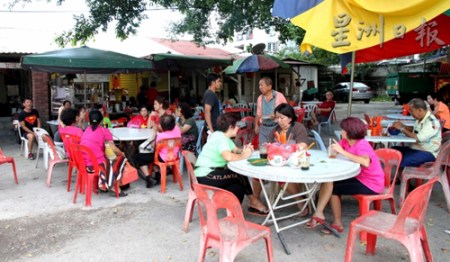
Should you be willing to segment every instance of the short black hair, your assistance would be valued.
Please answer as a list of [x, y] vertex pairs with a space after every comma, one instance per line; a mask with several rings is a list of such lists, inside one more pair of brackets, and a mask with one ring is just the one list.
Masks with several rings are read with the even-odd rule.
[[160, 119], [160, 124], [163, 131], [169, 131], [174, 129], [176, 123], [175, 122], [175, 117], [171, 115], [164, 114]]
[[75, 109], [69, 108], [65, 109], [63, 109], [61, 113], [60, 120], [67, 126], [71, 126], [76, 120], [76, 116], [79, 115], [79, 111]]
[[63, 106], [65, 106], [68, 102], [71, 106], [72, 105], [71, 101], [67, 100], [64, 100], [63, 102]]
[[209, 87], [211, 84], [213, 82], [220, 78], [220, 77], [221, 76], [216, 73], [210, 72], [209, 74], [208, 72], [207, 79], [207, 86]]
[[297, 117], [293, 108], [293, 107], [286, 103], [280, 103], [274, 110], [274, 114], [278, 112], [278, 113], [283, 115], [292, 119], [291, 124], [295, 124], [296, 120], [297, 122]]
[[226, 113], [220, 116], [219, 116], [217, 120], [218, 128], [219, 131], [226, 132], [230, 127], [233, 128], [235, 127], [237, 122], [238, 122], [239, 118], [236, 113]]
[[185, 117], [184, 118], [188, 119], [192, 117], [193, 115], [193, 113], [191, 107], [185, 102], [181, 102], [178, 106], [180, 109], [181, 114]]

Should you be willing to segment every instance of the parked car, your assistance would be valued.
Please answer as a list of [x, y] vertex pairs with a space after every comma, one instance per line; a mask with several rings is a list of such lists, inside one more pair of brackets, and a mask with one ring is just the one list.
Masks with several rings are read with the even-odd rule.
[[[361, 100], [365, 102], [366, 104], [369, 103], [374, 94], [373, 90], [370, 87], [363, 83], [359, 82], [354, 82], [353, 84], [352, 99], [354, 101]], [[334, 98], [336, 101], [343, 102], [348, 102], [350, 86], [350, 82], [342, 82], [334, 86], [332, 90], [334, 94]]]

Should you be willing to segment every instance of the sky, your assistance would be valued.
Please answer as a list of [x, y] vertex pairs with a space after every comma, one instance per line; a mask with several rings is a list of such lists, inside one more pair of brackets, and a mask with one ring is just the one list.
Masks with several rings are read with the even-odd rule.
[[[73, 19], [73, 15], [78, 15], [82, 13], [88, 15], [88, 8], [85, 4], [85, 0], [66, 0], [61, 6], [57, 6], [55, 2], [39, 1], [33, 0], [33, 2], [28, 4], [18, 4], [10, 11], [8, 7], [9, 0], [0, 0], [0, 52], [42, 52], [54, 50], [60, 48], [55, 44], [53, 39], [65, 30], [70, 30], [75, 23]], [[153, 46], [145, 45], [150, 37], [169, 38], [168, 29], [171, 22], [182, 18], [180, 13], [169, 10], [151, 10], [147, 12], [148, 19], [142, 22], [137, 34], [131, 37], [123, 42], [115, 38], [114, 29], [111, 25], [107, 33], [101, 33], [95, 36], [95, 41], [86, 43], [89, 47], [104, 49], [120, 52], [135, 56], [144, 56], [153, 53], [164, 52], [168, 51], [161, 46], [151, 45]], [[189, 39], [189, 36], [183, 36], [179, 39]]]

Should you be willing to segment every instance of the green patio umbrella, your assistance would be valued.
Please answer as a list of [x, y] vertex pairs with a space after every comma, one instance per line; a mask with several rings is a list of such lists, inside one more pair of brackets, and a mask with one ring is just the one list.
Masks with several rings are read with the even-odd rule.
[[21, 63], [22, 67], [34, 71], [62, 73], [64, 74], [71, 73], [90, 73], [94, 74], [99, 73], [104, 73], [108, 74], [134, 72], [144, 71], [152, 69], [152, 65], [150, 61], [115, 52], [91, 48], [84, 46], [84, 47], [63, 49], [36, 54], [28, 55], [21, 57]]

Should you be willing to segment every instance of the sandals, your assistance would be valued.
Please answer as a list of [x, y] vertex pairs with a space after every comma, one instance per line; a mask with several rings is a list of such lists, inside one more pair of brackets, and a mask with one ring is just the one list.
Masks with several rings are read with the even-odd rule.
[[267, 216], [269, 214], [269, 210], [259, 210], [253, 207], [249, 206], [248, 209], [247, 209], [250, 214], [258, 216]]
[[312, 216], [310, 220], [305, 224], [305, 228], [309, 229], [313, 229], [321, 225], [325, 225], [326, 223], [325, 219], [320, 218], [315, 216]]
[[340, 233], [342, 233], [344, 228], [343, 226], [339, 226], [335, 224], [326, 225], [325, 223], [324, 227], [325, 226], [320, 232], [325, 235], [330, 235], [332, 234], [336, 236], [336, 237], [340, 237]]

